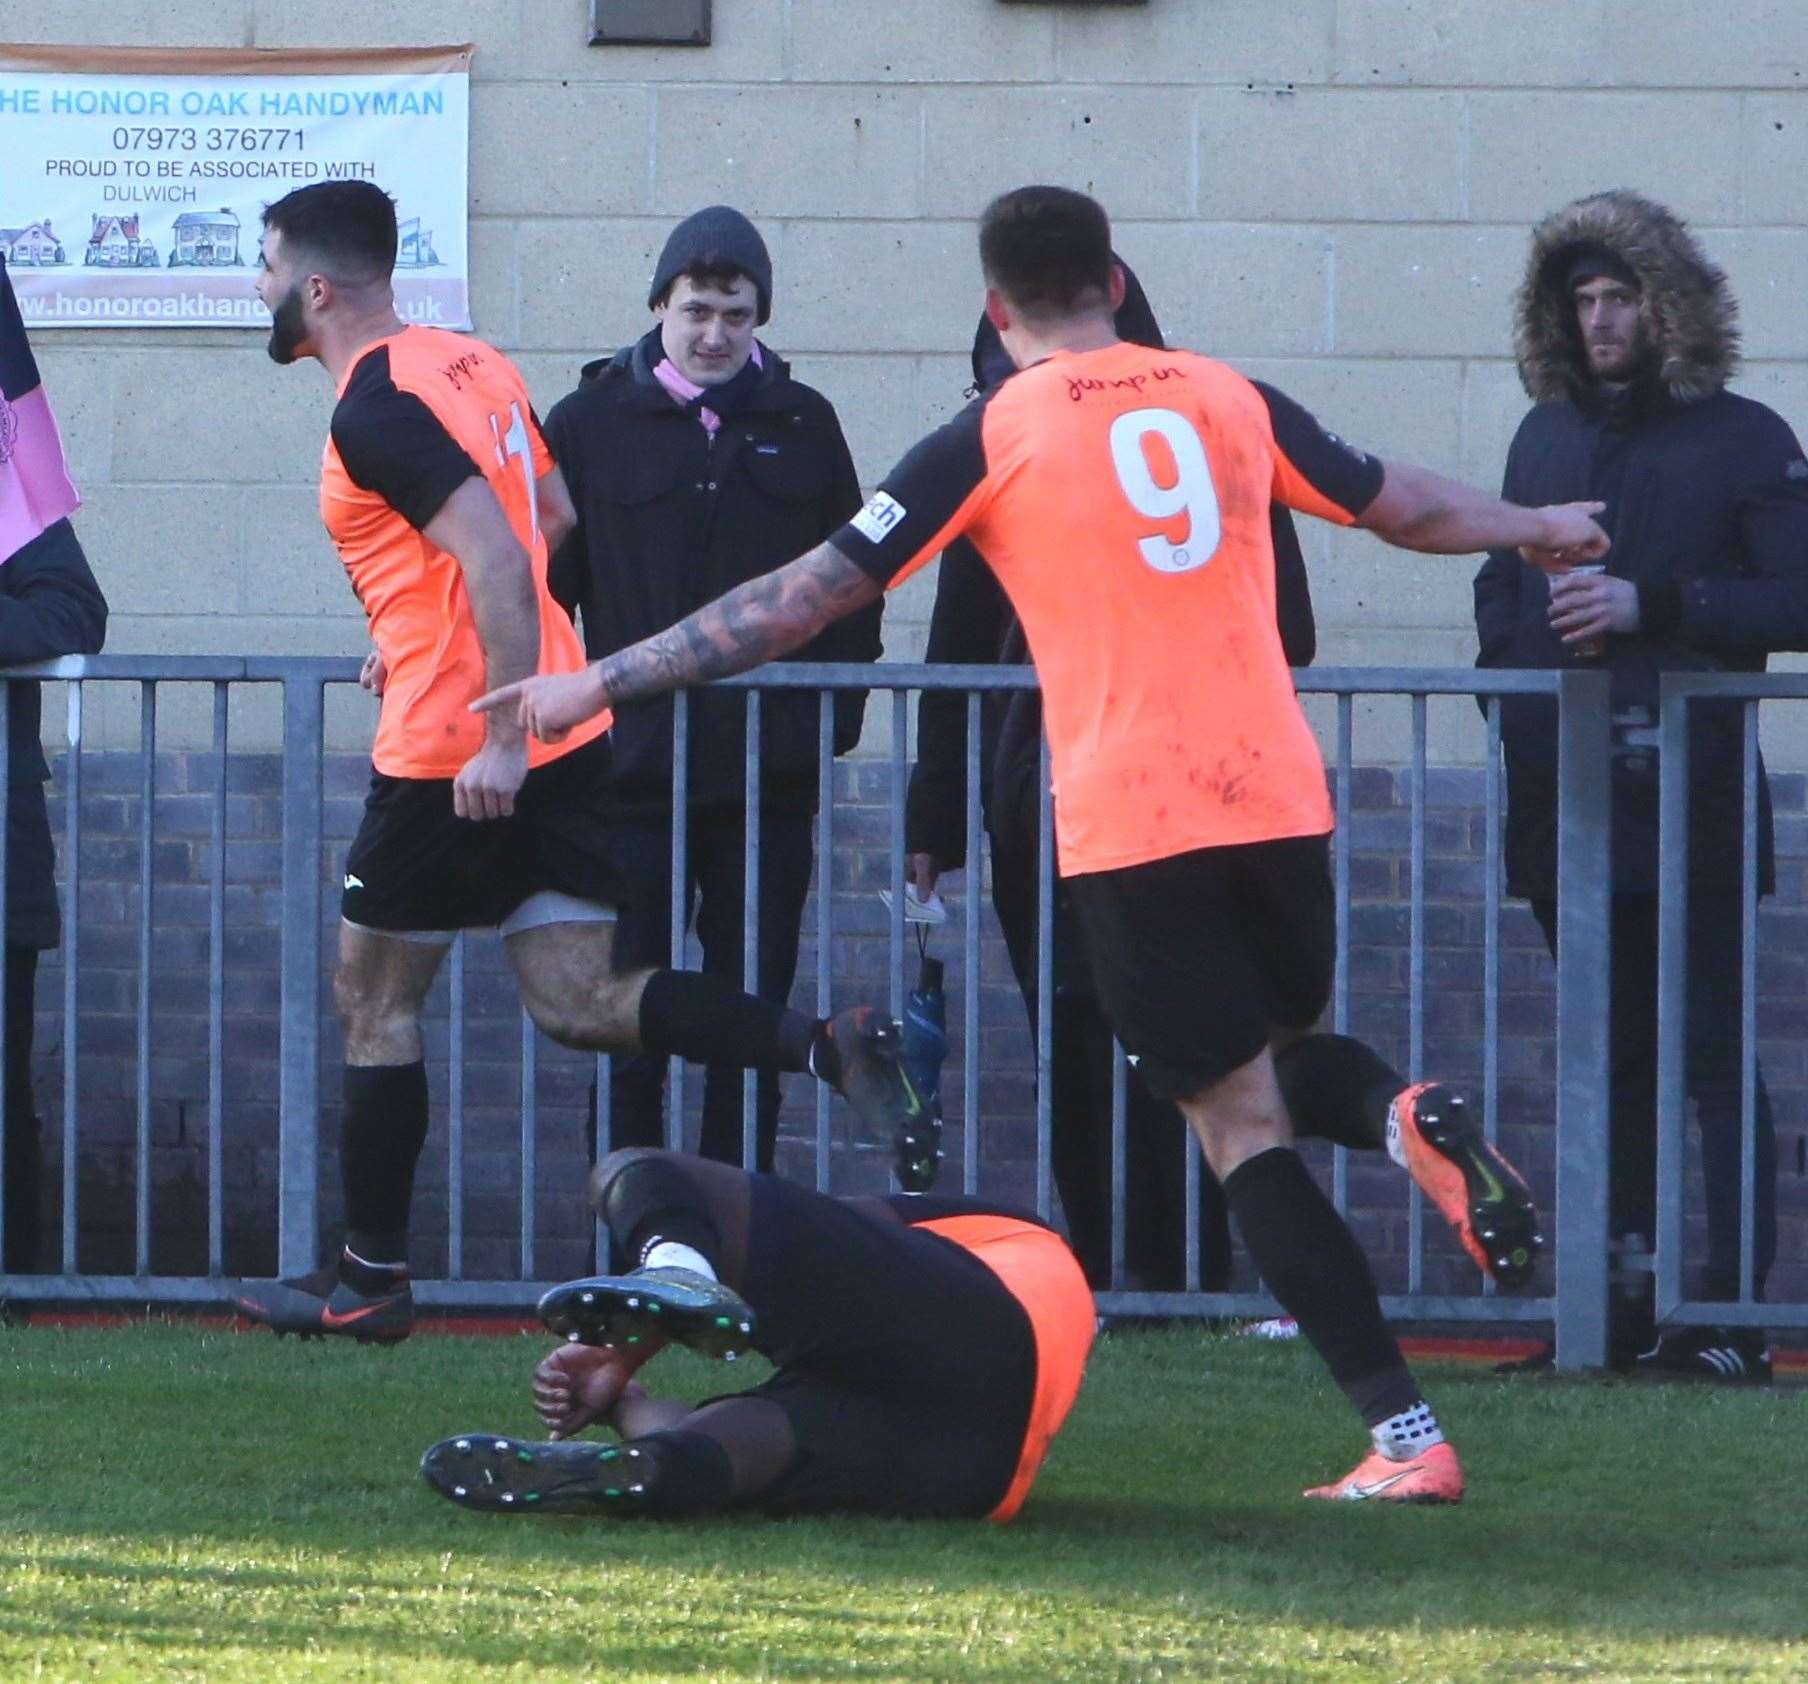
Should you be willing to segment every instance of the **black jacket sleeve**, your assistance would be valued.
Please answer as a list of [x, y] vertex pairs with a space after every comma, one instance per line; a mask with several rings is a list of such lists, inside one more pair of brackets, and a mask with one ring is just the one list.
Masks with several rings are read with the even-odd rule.
[[1316, 626], [1306, 566], [1291, 512], [1283, 504], [1273, 503], [1270, 512], [1271, 534], [1275, 559], [1276, 613], [1283, 651], [1290, 667], [1309, 667], [1316, 655]]
[[[828, 662], [876, 662], [882, 654], [881, 624], [884, 604], [882, 598], [828, 627], [794, 658], [801, 660]], [[855, 465], [834, 409], [825, 402], [826, 422], [832, 432], [830, 480], [821, 505], [818, 538], [823, 541], [842, 528], [861, 508], [863, 499]], [[868, 691], [837, 691], [833, 702], [835, 755], [847, 755], [858, 745], [862, 731]]]
[[70, 522], [66, 519], [56, 522], [0, 565], [0, 666], [99, 652], [105, 636], [109, 608]]
[[553, 407], [542, 428], [542, 435], [563, 476], [577, 514], [577, 522], [561, 546], [548, 557], [548, 592], [575, 621], [582, 606], [587, 575], [581, 474], [582, 454], [572, 437], [571, 408], [578, 394], [573, 393]]
[[[942, 870], [961, 864], [966, 856], [967, 697], [963, 691], [925, 691], [919, 698], [917, 721], [918, 753], [906, 796], [905, 851], [930, 854]], [[1010, 612], [1003, 591], [974, 547], [961, 539], [942, 554], [925, 655], [927, 663], [991, 664], [998, 660]]]
[[1746, 576], [1709, 575], [1690, 578], [1681, 585], [1678, 631], [1683, 641], [1698, 649], [1732, 655], [1808, 649], [1808, 463], [1788, 424], [1769, 410], [1759, 410], [1741, 453], [1744, 474], [1733, 498], [1745, 555]]
[[[1474, 615], [1478, 638], [1477, 666], [1483, 668], [1509, 666], [1517, 633], [1520, 588], [1525, 562], [1515, 549], [1491, 551], [1473, 580]], [[1521, 437], [1517, 433], [1508, 454], [1501, 495], [1507, 501], [1519, 501], [1516, 469]]]

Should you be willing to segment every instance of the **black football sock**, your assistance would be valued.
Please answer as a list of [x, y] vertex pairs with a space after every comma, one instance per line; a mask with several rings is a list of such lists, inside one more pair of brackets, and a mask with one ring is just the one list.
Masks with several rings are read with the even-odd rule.
[[1356, 1151], [1385, 1149], [1388, 1110], [1394, 1099], [1409, 1083], [1364, 1043], [1350, 1037], [1330, 1034], [1307, 1035], [1275, 1055], [1274, 1063], [1283, 1098], [1299, 1136], [1324, 1139]]
[[1244, 1161], [1223, 1180], [1223, 1189], [1251, 1257], [1265, 1284], [1315, 1349], [1368, 1427], [1376, 1426], [1422, 1401], [1417, 1387], [1382, 1316], [1372, 1271], [1345, 1223], [1291, 1147], [1274, 1147]]
[[658, 970], [648, 978], [639, 1007], [638, 1034], [642, 1049], [655, 1054], [680, 1056], [692, 1062], [799, 1073], [806, 1072], [819, 1021], [804, 1014], [741, 992], [701, 972]]
[[637, 1512], [652, 1518], [682, 1518], [723, 1511], [732, 1504], [735, 1472], [727, 1451], [714, 1438], [696, 1431], [672, 1429], [625, 1440], [621, 1447], [622, 1452], [638, 1451], [650, 1466], [639, 1478], [643, 1487]]
[[614, 1270], [621, 1272], [643, 1266], [650, 1248], [662, 1242], [690, 1247], [708, 1264], [711, 1274], [719, 1273], [720, 1232], [707, 1202], [691, 1178], [667, 1155], [629, 1156], [594, 1193], [593, 1201], [611, 1236]]
[[[395, 1066], [345, 1066], [342, 1146], [341, 1150], [347, 1249], [362, 1265], [405, 1265], [407, 1254], [409, 1218], [415, 1168], [428, 1131], [428, 1093], [424, 1061]], [[394, 1281], [394, 1268], [377, 1271], [385, 1281]], [[356, 1284], [342, 1261], [341, 1276]]]
[[806, 1066], [812, 1075], [839, 1093], [843, 1088], [843, 1064], [827, 1021], [820, 1020], [816, 1023]]

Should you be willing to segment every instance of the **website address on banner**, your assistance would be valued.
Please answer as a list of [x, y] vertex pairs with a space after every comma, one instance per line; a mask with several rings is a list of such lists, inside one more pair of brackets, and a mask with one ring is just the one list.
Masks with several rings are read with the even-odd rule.
[[[124, 323], [207, 322], [264, 325], [270, 320], [269, 312], [255, 296], [219, 296], [195, 291], [157, 296], [79, 295], [21, 296], [18, 300], [23, 318], [43, 324], [110, 321]], [[438, 297], [397, 298], [397, 313], [411, 323], [442, 324], [447, 316]]]

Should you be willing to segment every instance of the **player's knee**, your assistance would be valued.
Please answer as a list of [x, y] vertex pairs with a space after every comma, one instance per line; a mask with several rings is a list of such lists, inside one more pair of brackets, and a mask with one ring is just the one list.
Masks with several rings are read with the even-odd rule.
[[605, 1205], [608, 1191], [618, 1177], [637, 1163], [649, 1159], [668, 1159], [672, 1154], [658, 1148], [644, 1147], [627, 1147], [612, 1150], [596, 1163], [591, 1171], [590, 1182], [591, 1204], [598, 1214], [605, 1214]]
[[393, 989], [384, 986], [381, 981], [342, 967], [334, 975], [333, 990], [336, 1013], [349, 1046], [357, 1045], [382, 1051], [393, 1044], [412, 1040], [418, 1036], [418, 1011], [413, 1002], [399, 997]]

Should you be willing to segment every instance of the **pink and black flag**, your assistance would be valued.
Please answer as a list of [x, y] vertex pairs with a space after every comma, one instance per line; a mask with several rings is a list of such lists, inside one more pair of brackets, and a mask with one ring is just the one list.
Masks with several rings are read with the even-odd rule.
[[6, 560], [52, 524], [72, 513], [81, 502], [69, 475], [58, 430], [45, 395], [4, 259], [0, 256], [0, 563]]

